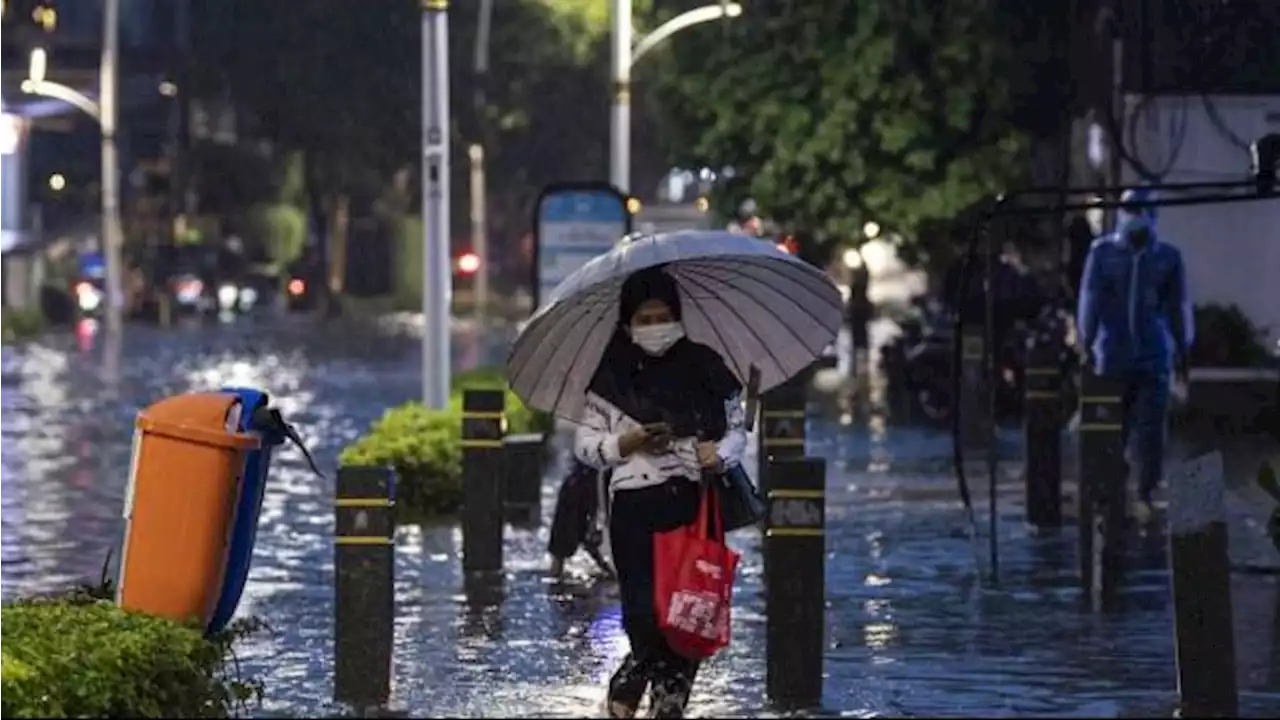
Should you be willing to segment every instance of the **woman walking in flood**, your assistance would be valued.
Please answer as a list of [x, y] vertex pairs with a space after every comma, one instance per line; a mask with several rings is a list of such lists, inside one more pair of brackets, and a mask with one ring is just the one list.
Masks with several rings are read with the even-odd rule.
[[623, 625], [632, 649], [609, 681], [606, 704], [609, 717], [633, 718], [647, 687], [650, 691], [653, 718], [682, 718], [699, 664], [672, 651], [659, 627], [654, 598], [654, 535], [694, 523], [698, 514], [702, 471], [719, 472], [740, 461], [747, 442], [739, 383], [716, 351], [685, 338], [680, 297], [676, 282], [658, 266], [631, 274], [621, 288], [618, 325], [590, 382], [574, 452], [580, 461], [600, 470], [613, 470], [610, 485], [610, 542], [620, 589]]

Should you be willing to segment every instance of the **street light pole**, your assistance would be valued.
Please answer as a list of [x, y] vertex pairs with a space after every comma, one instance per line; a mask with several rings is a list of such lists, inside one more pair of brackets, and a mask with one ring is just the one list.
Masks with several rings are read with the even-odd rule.
[[448, 42], [448, 0], [421, 0], [422, 18], [423, 158], [423, 213], [424, 241], [423, 264], [423, 303], [424, 325], [422, 344], [423, 359], [422, 374], [424, 403], [428, 408], [441, 409], [447, 407], [450, 381], [450, 311], [452, 288], [450, 265], [450, 134]]
[[60, 100], [86, 113], [99, 124], [101, 133], [101, 242], [106, 268], [106, 326], [109, 336], [118, 336], [123, 326], [124, 299], [123, 294], [123, 236], [120, 217], [120, 176], [116, 137], [118, 113], [117, 106], [119, 43], [119, 0], [106, 0], [104, 8], [103, 39], [99, 71], [99, 98], [97, 102], [70, 87], [47, 80], [47, 52], [41, 47], [31, 52], [28, 76], [20, 85], [23, 92]]
[[486, 150], [490, 145], [492, 138], [489, 128], [488, 110], [486, 93], [488, 81], [490, 42], [494, 0], [481, 0], [480, 4], [474, 53], [473, 102], [479, 141], [469, 146], [470, 174], [470, 209], [472, 249], [480, 261], [474, 275], [474, 315], [482, 323], [486, 322], [488, 306], [490, 257], [489, 252], [486, 198], [487, 181], [486, 176]]
[[109, 334], [118, 335], [122, 328], [124, 304], [122, 270], [122, 250], [123, 240], [120, 216], [120, 177], [116, 137], [117, 121], [117, 109], [119, 17], [119, 0], [106, 0], [104, 15], [103, 42], [99, 76], [99, 106], [101, 134], [101, 205], [103, 244], [106, 265], [107, 329]]
[[630, 170], [630, 139], [631, 122], [630, 90], [633, 32], [632, 18], [633, 12], [632, 0], [614, 0], [612, 18], [612, 43], [611, 56], [612, 78], [610, 119], [611, 123], [610, 146], [610, 182], [624, 194], [629, 192]]
[[631, 111], [630, 98], [631, 70], [635, 63], [656, 46], [678, 32], [692, 26], [714, 20], [735, 18], [742, 14], [743, 8], [739, 3], [722, 2], [693, 9], [674, 17], [633, 44], [632, 0], [614, 0], [612, 19], [612, 91], [610, 149], [610, 182], [624, 193], [629, 193]]

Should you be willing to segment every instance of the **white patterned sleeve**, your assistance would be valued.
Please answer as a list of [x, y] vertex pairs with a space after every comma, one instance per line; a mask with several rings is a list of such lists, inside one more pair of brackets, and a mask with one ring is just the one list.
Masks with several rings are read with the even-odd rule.
[[610, 403], [592, 392], [587, 394], [582, 418], [575, 434], [574, 454], [577, 459], [588, 466], [601, 470], [605, 470], [621, 465], [624, 461], [619, 452], [619, 434], [614, 432], [620, 412]]

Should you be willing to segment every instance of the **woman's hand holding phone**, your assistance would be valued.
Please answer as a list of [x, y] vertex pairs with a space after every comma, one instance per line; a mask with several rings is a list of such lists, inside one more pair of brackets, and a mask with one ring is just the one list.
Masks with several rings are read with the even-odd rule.
[[649, 454], [662, 454], [668, 450], [674, 438], [671, 427], [666, 423], [651, 423], [644, 426], [647, 440], [642, 447], [643, 451]]
[[619, 438], [619, 454], [623, 457], [627, 457], [638, 451], [648, 454], [661, 454], [666, 452], [674, 438], [670, 426], [666, 423], [650, 423], [628, 431]]

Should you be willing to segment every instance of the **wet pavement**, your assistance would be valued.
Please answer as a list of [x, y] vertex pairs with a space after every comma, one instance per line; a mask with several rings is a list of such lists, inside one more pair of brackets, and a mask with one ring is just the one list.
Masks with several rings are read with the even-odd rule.
[[[983, 582], [971, 544], [951, 473], [949, 438], [931, 432], [894, 429], [881, 432], [813, 423], [810, 453], [828, 457], [828, 647], [823, 716], [1170, 716], [1175, 685], [1164, 539], [1151, 536], [1135, 552], [1121, 610], [1107, 615], [1083, 610], [1076, 591], [1073, 530], [1048, 539], [1030, 537], [1021, 522], [1021, 486], [1008, 471], [999, 487], [1001, 576], [998, 588]], [[100, 349], [81, 350], [70, 336], [3, 351], [3, 595], [9, 598], [98, 576], [107, 553], [119, 540], [133, 416], [138, 408], [166, 394], [238, 383], [267, 388], [324, 465], [386, 407], [419, 395], [418, 341], [350, 327], [322, 329], [299, 322], [158, 331], [131, 328], [115, 376], [104, 372]], [[544, 577], [546, 531], [508, 530], [506, 574], [500, 596], [465, 592], [459, 567], [461, 534], [454, 527], [402, 528], [398, 544], [394, 707], [415, 716], [597, 717], [603, 682], [625, 650], [613, 586], [576, 580], [553, 586]], [[239, 658], [268, 688], [262, 716], [315, 716], [332, 710], [332, 485], [312, 475], [291, 448], [277, 460], [265, 502], [253, 569], [241, 612], [261, 616], [275, 629], [243, 647]], [[732, 646], [701, 673], [690, 711], [695, 717], [762, 715], [764, 623], [758, 534], [744, 530], [731, 538], [745, 553], [737, 587]], [[1233, 576], [1243, 712], [1250, 717], [1280, 716], [1280, 587], [1272, 576], [1239, 574]], [[504, 334], [463, 331], [455, 346], [459, 365], [501, 359]], [[969, 473], [980, 517], [985, 514], [985, 474]], [[544, 523], [550, 516], [555, 482], [544, 485]], [[590, 561], [579, 557], [570, 570], [583, 576]]]

